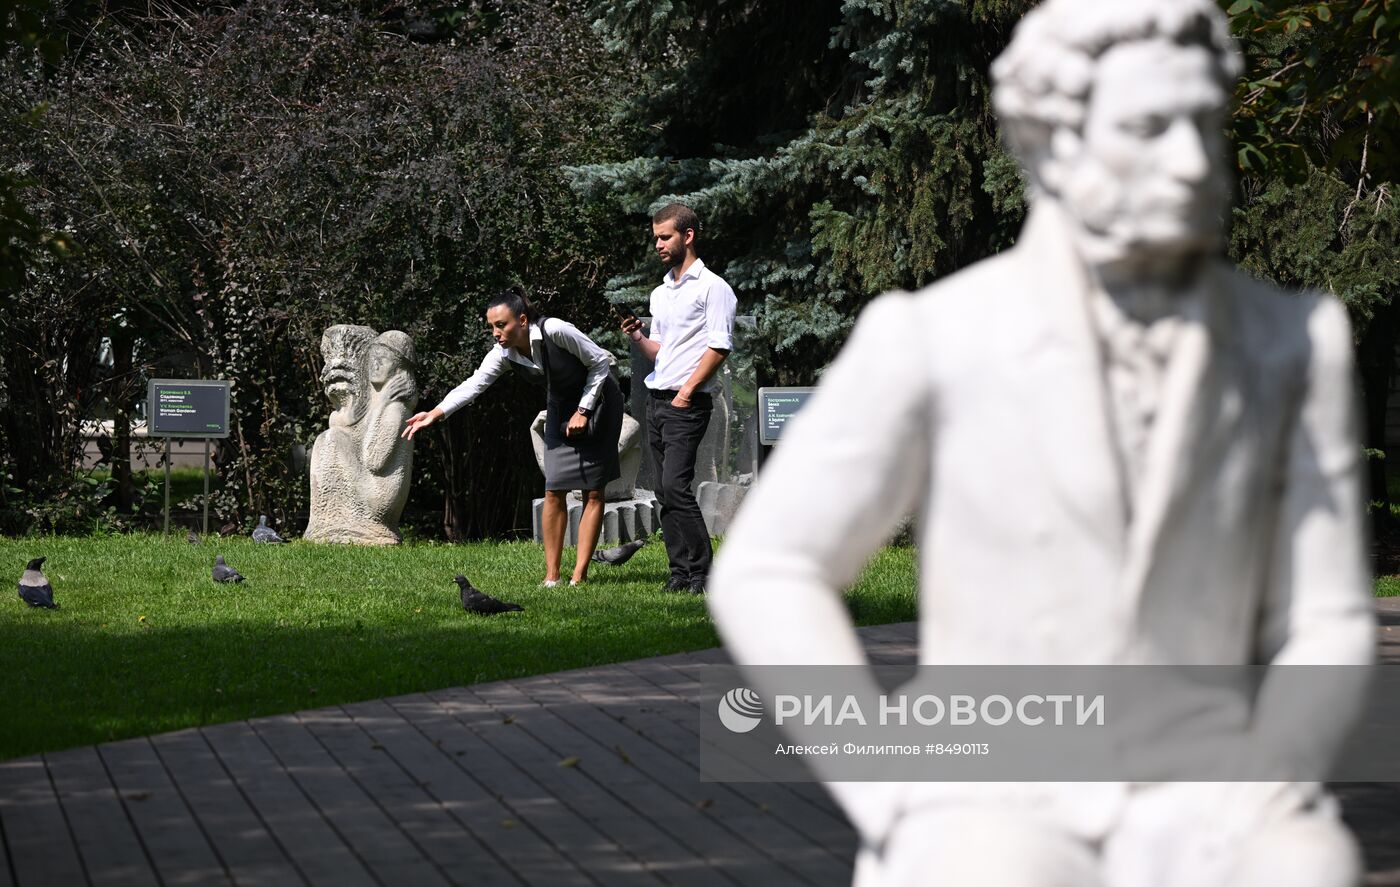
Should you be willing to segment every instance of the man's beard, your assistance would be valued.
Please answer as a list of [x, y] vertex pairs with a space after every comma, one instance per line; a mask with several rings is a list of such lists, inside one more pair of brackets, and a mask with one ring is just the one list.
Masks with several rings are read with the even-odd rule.
[[[1063, 182], [1059, 202], [1079, 230], [1075, 233], [1090, 261], [1102, 262], [1211, 253], [1218, 250], [1223, 241], [1223, 227], [1218, 220], [1209, 220], [1197, 207], [1191, 210], [1199, 219], [1181, 222], [1183, 230], [1170, 236], [1152, 232], [1143, 224], [1153, 209], [1136, 206], [1131, 201], [1132, 189], [1096, 162], [1088, 159], [1078, 164]], [[1199, 187], [1205, 192], [1216, 193], [1225, 186], [1213, 178]]]

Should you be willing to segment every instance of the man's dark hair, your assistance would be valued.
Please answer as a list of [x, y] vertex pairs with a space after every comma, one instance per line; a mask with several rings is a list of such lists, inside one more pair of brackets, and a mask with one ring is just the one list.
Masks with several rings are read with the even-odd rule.
[[653, 225], [668, 221], [673, 222], [677, 231], [683, 233], [686, 229], [694, 230], [697, 240], [701, 231], [700, 220], [694, 210], [684, 204], [670, 203], [657, 210], [652, 217]]
[[524, 290], [518, 285], [499, 292], [493, 296], [486, 306], [485, 310], [500, 306], [506, 306], [512, 317], [518, 317], [523, 314], [529, 322], [533, 323], [537, 321], [540, 315], [538, 311], [525, 294]]

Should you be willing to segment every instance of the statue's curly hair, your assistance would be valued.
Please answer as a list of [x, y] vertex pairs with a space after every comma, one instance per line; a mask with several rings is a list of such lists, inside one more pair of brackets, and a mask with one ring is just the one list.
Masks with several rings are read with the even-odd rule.
[[1047, 148], [1052, 133], [1059, 128], [1081, 129], [1093, 83], [1095, 66], [1100, 56], [1114, 45], [1141, 40], [1164, 39], [1186, 46], [1207, 48], [1216, 63], [1216, 73], [1228, 94], [1243, 69], [1241, 56], [1229, 31], [1228, 20], [1212, 0], [1049, 0], [1028, 13], [1018, 26], [1009, 45], [991, 66], [992, 100], [1008, 145], [1029, 168]]

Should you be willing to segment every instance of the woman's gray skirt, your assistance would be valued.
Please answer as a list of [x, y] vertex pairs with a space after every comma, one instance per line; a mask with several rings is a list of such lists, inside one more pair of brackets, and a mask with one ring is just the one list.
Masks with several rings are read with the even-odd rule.
[[603, 384], [594, 419], [595, 431], [587, 440], [575, 442], [564, 437], [562, 430], [577, 408], [577, 404], [567, 405], [551, 400], [548, 407], [544, 438], [546, 447], [544, 455], [545, 486], [547, 490], [585, 490], [602, 489], [611, 481], [621, 476], [618, 448], [622, 425], [623, 399], [617, 381], [610, 376]]

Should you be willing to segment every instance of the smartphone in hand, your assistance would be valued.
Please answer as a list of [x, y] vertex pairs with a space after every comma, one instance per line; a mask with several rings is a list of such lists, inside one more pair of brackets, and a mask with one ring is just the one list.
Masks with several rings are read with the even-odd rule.
[[644, 335], [642, 326], [636, 314], [629, 308], [613, 304], [612, 308], [619, 321], [619, 328], [630, 337], [640, 333]]

